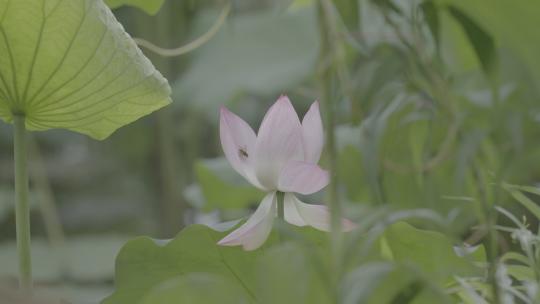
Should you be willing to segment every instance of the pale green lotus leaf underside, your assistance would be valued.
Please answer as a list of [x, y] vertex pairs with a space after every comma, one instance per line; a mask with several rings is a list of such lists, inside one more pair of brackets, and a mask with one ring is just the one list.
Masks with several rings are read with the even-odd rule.
[[28, 130], [66, 129], [85, 134], [97, 139], [104, 139], [117, 129], [170, 103], [170, 88], [166, 79], [158, 72], [116, 20], [108, 7], [100, 0], [0, 0], [0, 119], [10, 123], [15, 115], [25, 115]]

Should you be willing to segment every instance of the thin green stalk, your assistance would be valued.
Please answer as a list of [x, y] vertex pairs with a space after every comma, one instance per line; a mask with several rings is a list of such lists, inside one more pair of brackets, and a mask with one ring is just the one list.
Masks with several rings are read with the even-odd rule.
[[38, 203], [40, 208], [41, 213], [45, 230], [52, 248], [55, 253], [55, 257], [59, 264], [61, 273], [67, 274], [69, 270], [66, 260], [65, 251], [65, 236], [58, 210], [56, 200], [41, 153], [38, 143], [34, 137], [29, 136], [28, 140], [29, 150], [29, 154], [32, 161], [32, 169], [30, 173], [34, 189], [39, 195]]
[[339, 295], [338, 288], [342, 270], [341, 255], [343, 239], [341, 217], [341, 207], [339, 199], [337, 173], [337, 162], [338, 156], [335, 135], [335, 104], [332, 97], [331, 86], [333, 77], [337, 72], [336, 67], [339, 57], [334, 46], [337, 38], [337, 33], [335, 27], [335, 22], [332, 10], [332, 4], [326, 0], [318, 0], [318, 12], [319, 28], [321, 39], [321, 44], [319, 74], [319, 78], [320, 96], [324, 111], [325, 116], [326, 138], [326, 148], [328, 159], [328, 168], [332, 177], [328, 188], [328, 206], [331, 212], [331, 235], [332, 253], [331, 268], [332, 282], [337, 302], [339, 302]]
[[281, 229], [281, 225], [284, 225], [285, 221], [284, 214], [284, 192], [278, 191], [276, 193], [277, 206], [278, 224], [278, 234], [278, 241], [282, 243], [285, 238]]
[[160, 47], [147, 40], [140, 38], [134, 38], [134, 41], [141, 47], [143, 47], [161, 56], [166, 57], [175, 57], [180, 56], [195, 50], [206, 43], [218, 33], [221, 28], [225, 23], [228, 15], [229, 15], [231, 7], [231, 3], [226, 3], [220, 14], [215, 22], [209, 30], [205, 33], [196, 39], [187, 44], [177, 48], [172, 48], [172, 49]]
[[[178, 183], [179, 179], [177, 169], [177, 161], [175, 147], [171, 136], [174, 122], [171, 109], [165, 109], [156, 113], [157, 124], [156, 128], [158, 144], [157, 146], [159, 158], [159, 169], [162, 199], [162, 217], [163, 221], [162, 232], [164, 237], [172, 237], [182, 228], [183, 222], [183, 213], [181, 199], [179, 194]], [[163, 42], [169, 40], [171, 36], [171, 31], [170, 26], [173, 14], [172, 3], [166, 3], [164, 7], [170, 9], [163, 11], [155, 24], [155, 34], [158, 41]], [[172, 61], [168, 58], [156, 58], [155, 62], [160, 71], [169, 79], [172, 77]]]
[[478, 166], [474, 165], [472, 169], [474, 177], [478, 186], [481, 208], [484, 213], [484, 219], [488, 234], [487, 235], [486, 253], [489, 264], [488, 274], [488, 283], [492, 286], [493, 292], [493, 303], [497, 304], [501, 303], [501, 291], [497, 279], [497, 269], [499, 264], [498, 247], [498, 233], [494, 226], [496, 225], [497, 219], [497, 215], [494, 211], [493, 206], [489, 204], [487, 196], [487, 190], [485, 187], [486, 183], [482, 175]]
[[331, 88], [332, 79], [335, 72], [333, 68], [334, 58], [333, 40], [335, 35], [330, 29], [332, 28], [331, 21], [331, 12], [327, 0], [320, 0], [319, 5], [320, 33], [322, 41], [320, 59], [321, 64], [319, 78], [322, 103], [325, 117], [326, 137], [326, 149], [328, 157], [328, 166], [332, 177], [328, 188], [329, 204], [331, 211], [331, 223], [333, 236], [341, 234], [341, 209], [338, 192], [337, 171], [337, 149], [335, 135], [335, 105], [332, 99]]
[[[156, 173], [158, 177], [158, 190], [160, 194], [159, 207], [159, 228], [161, 237], [169, 238], [175, 235], [184, 225], [184, 211], [186, 203], [181, 194], [187, 179], [186, 175], [187, 169], [178, 170], [180, 160], [175, 146], [173, 133], [174, 125], [174, 112], [170, 109], [164, 109], [156, 113], [156, 123], [155, 127], [156, 137], [155, 149], [158, 165]], [[176, 37], [181, 37], [185, 36], [184, 26], [178, 26], [178, 20], [182, 21], [187, 17], [183, 15], [185, 4], [172, 1], [167, 1], [157, 16], [156, 23], [145, 17], [136, 17], [138, 34], [143, 37], [154, 37], [158, 44], [165, 45]], [[167, 79], [174, 79], [177, 62], [170, 58], [161, 57], [153, 53], [146, 54]], [[148, 26], [149, 21], [153, 26]]]
[[278, 218], [282, 221], [284, 221], [284, 193], [280, 191], [276, 192], [277, 204]]
[[30, 293], [32, 288], [32, 277], [30, 247], [30, 212], [28, 198], [29, 187], [28, 183], [27, 150], [27, 145], [25, 123], [25, 119], [24, 115], [14, 115], [14, 135], [15, 187], [16, 234], [17, 240], [17, 246], [19, 261], [19, 279], [20, 289], [26, 293]]

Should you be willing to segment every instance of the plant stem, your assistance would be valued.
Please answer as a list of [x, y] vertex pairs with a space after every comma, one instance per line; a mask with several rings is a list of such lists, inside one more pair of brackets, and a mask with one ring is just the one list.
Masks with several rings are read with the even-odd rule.
[[30, 212], [28, 198], [28, 178], [27, 155], [27, 145], [25, 123], [25, 119], [24, 115], [14, 115], [14, 148], [15, 174], [16, 228], [17, 246], [19, 261], [19, 279], [20, 289], [26, 293], [30, 293], [32, 288], [32, 277], [30, 247]]
[[[155, 127], [156, 137], [155, 151], [157, 159], [156, 174], [158, 183], [156, 184], [157, 190], [160, 195], [157, 206], [158, 210], [159, 235], [163, 238], [172, 238], [185, 224], [184, 210], [187, 204], [181, 194], [185, 185], [190, 180], [187, 175], [190, 170], [185, 166], [180, 170], [182, 158], [178, 156], [179, 152], [175, 145], [175, 137], [171, 135], [174, 128], [174, 112], [170, 109], [164, 109], [156, 113], [156, 123]], [[183, 14], [186, 4], [180, 1], [166, 1], [159, 13], [155, 17], [155, 22], [146, 16], [142, 17], [133, 15], [136, 21], [138, 35], [144, 38], [153, 37], [158, 45], [166, 45], [178, 37], [185, 37], [185, 26], [181, 26], [177, 23], [189, 19]], [[146, 54], [165, 77], [171, 79], [178, 77], [175, 73], [181, 70], [173, 58], [166, 58], [153, 53]]]
[[341, 277], [342, 267], [342, 247], [343, 239], [341, 217], [341, 208], [338, 190], [338, 176], [337, 172], [338, 168], [337, 160], [338, 156], [335, 134], [335, 129], [336, 121], [335, 117], [336, 105], [333, 101], [331, 89], [333, 77], [337, 72], [336, 67], [339, 61], [339, 51], [335, 47], [338, 34], [332, 8], [332, 3], [327, 0], [319, 0], [317, 3], [318, 12], [319, 28], [321, 40], [321, 48], [319, 62], [319, 76], [320, 98], [321, 98], [325, 116], [326, 138], [326, 148], [328, 159], [328, 164], [331, 177], [330, 183], [328, 187], [328, 205], [331, 215], [331, 240], [332, 248], [331, 273], [332, 291], [335, 295], [336, 303], [340, 303], [338, 288], [339, 282]]
[[283, 224], [285, 223], [284, 212], [284, 192], [278, 191], [276, 192], [277, 208], [277, 213], [278, 217], [277, 221], [278, 223], [278, 234], [277, 232], [278, 242], [282, 243], [285, 238], [281, 229]]
[[280, 191], [278, 191], [276, 192], [277, 204], [278, 218], [282, 221], [284, 221], [284, 193]]
[[479, 190], [479, 200], [481, 205], [481, 209], [484, 213], [484, 217], [483, 220], [487, 229], [487, 236], [486, 251], [487, 259], [489, 263], [489, 267], [487, 276], [488, 282], [492, 287], [493, 297], [493, 303], [498, 304], [502, 303], [501, 298], [501, 292], [497, 277], [497, 271], [499, 263], [498, 250], [498, 234], [495, 228], [497, 220], [497, 215], [494, 211], [493, 206], [489, 204], [488, 199], [487, 190], [485, 186], [486, 182], [482, 175], [479, 167], [475, 164], [473, 164], [473, 175]]
[[334, 62], [335, 51], [332, 46], [336, 33], [330, 30], [333, 28], [332, 23], [331, 10], [328, 2], [324, 0], [320, 0], [319, 5], [320, 33], [322, 41], [320, 59], [321, 62], [319, 79], [322, 103], [324, 109], [326, 130], [326, 147], [328, 158], [328, 166], [332, 177], [328, 187], [329, 207], [331, 210], [331, 225], [333, 237], [341, 234], [341, 208], [338, 191], [337, 172], [337, 151], [335, 135], [335, 105], [332, 99], [331, 86], [332, 78], [335, 73], [332, 63]]
[[39, 197], [38, 201], [45, 230], [49, 240], [51, 247], [55, 253], [55, 257], [59, 264], [59, 269], [62, 274], [67, 274], [69, 270], [68, 268], [65, 251], [65, 235], [59, 215], [56, 199], [51, 185], [38, 143], [33, 136], [28, 136], [28, 148], [31, 161], [30, 179], [32, 180], [34, 190], [38, 193]]

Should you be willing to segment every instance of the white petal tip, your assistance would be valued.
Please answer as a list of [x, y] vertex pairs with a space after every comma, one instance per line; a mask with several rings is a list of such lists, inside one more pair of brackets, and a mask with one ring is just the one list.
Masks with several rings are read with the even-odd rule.
[[233, 246], [237, 244], [234, 244], [232, 240], [231, 240], [226, 237], [225, 237], [222, 239], [218, 242], [217, 241], [217, 245], [224, 246]]
[[303, 136], [305, 152], [305, 160], [312, 163], [316, 164], [319, 160], [323, 148], [324, 140], [324, 134], [322, 120], [320, 113], [319, 107], [319, 103], [317, 100], [313, 102], [308, 111], [305, 115], [302, 121]]
[[243, 250], [246, 251], [252, 251], [258, 249], [258, 248], [263, 245], [254, 246], [253, 244], [245, 244], [240, 241], [233, 239], [227, 239], [227, 237], [226, 237], [216, 243], [218, 244], [216, 245], [229, 247], [236, 246], [242, 246]]
[[283, 94], [277, 99], [276, 103], [277, 102], [291, 103], [291, 102], [287, 95]]
[[224, 106], [220, 106], [220, 115], [226, 115], [230, 113], [230, 111]]

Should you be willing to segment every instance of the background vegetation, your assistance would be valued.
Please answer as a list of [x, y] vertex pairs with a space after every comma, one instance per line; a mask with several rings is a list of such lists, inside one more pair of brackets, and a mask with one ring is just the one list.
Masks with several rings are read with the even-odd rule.
[[[96, 303], [113, 292], [114, 260], [123, 243], [139, 234], [158, 239], [173, 239], [181, 229], [197, 222], [212, 226], [249, 215], [263, 195], [241, 179], [223, 158], [217, 128], [219, 108], [223, 104], [257, 128], [266, 110], [282, 92], [288, 95], [299, 113], [304, 113], [315, 98], [328, 105], [322, 110], [326, 122], [334, 121], [335, 148], [323, 154], [322, 167], [335, 169], [336, 188], [343, 214], [360, 224], [360, 230], [345, 238], [339, 266], [327, 261], [324, 234], [278, 226], [294, 241], [284, 245], [273, 239], [265, 246], [259, 264], [237, 266], [241, 274], [256, 266], [259, 272], [247, 276], [255, 295], [228, 294], [231, 304], [256, 299], [263, 303], [333, 303], [337, 297], [341, 303], [446, 303], [462, 302], [535, 303], [539, 300], [538, 240], [538, 201], [540, 114], [540, 37], [537, 30], [540, 5], [537, 1], [473, 0], [343, 0], [327, 1], [293, 0], [261, 1], [170, 0], [146, 2], [142, 7], [120, 6], [113, 12], [172, 86], [172, 105], [119, 130], [103, 142], [60, 130], [34, 133], [31, 146], [31, 188], [34, 268], [36, 283], [41, 292], [79, 303]], [[0, 281], [9, 287], [17, 274], [14, 230], [11, 126], [1, 123], [0, 132]], [[127, 244], [119, 261], [127, 261], [143, 251], [161, 250], [155, 262], [169, 267], [188, 244], [208, 253], [216, 242], [200, 239], [201, 226], [191, 226], [162, 250], [148, 239], [137, 239]], [[180, 278], [170, 295], [146, 293], [145, 303], [157, 303], [176, 292], [212, 286], [215, 291], [236, 289], [210, 275], [220, 272], [205, 268], [214, 261], [210, 255], [205, 263], [187, 259], [177, 272], [205, 272], [209, 276]], [[130, 288], [144, 284], [128, 280], [145, 271], [118, 263], [117, 281]], [[148, 42], [170, 50], [194, 41], [202, 44], [186, 54], [168, 56], [145, 47]], [[144, 294], [126, 296], [118, 284], [116, 293], [104, 303], [136, 303]], [[328, 192], [309, 197], [310, 202], [329, 200]], [[195, 296], [184, 301], [214, 302]], [[302, 290], [289, 289], [287, 281]], [[305, 253], [311, 245], [319, 249]], [[233, 266], [238, 256], [230, 255]], [[109, 1], [115, 7], [123, 1]]]

